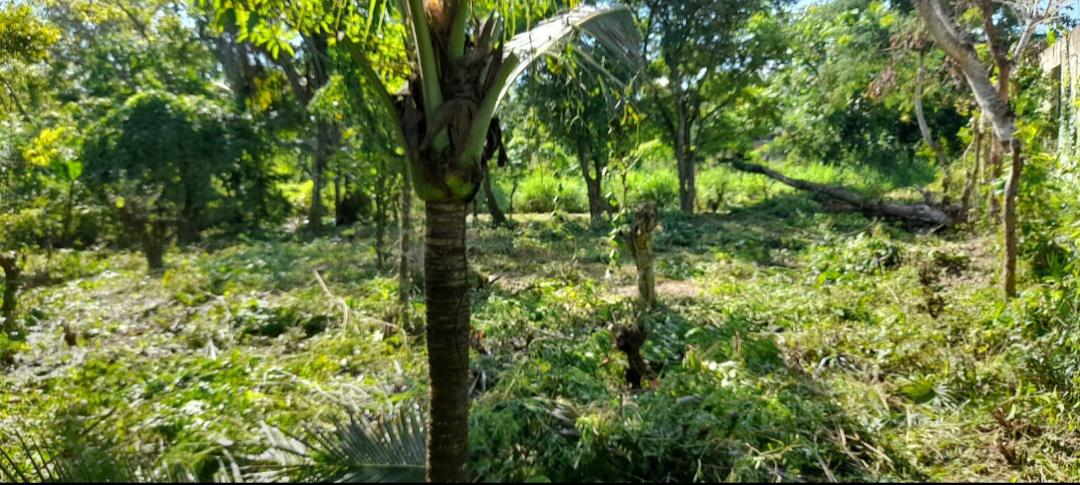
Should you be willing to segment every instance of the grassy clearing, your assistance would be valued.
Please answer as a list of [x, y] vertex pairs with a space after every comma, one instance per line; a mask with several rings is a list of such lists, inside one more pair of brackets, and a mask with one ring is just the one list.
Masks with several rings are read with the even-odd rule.
[[[513, 228], [491, 229], [483, 218], [472, 225], [474, 360], [472, 456], [474, 470], [486, 480], [1034, 480], [1079, 478], [1076, 407], [1053, 387], [1029, 380], [995, 290], [996, 252], [994, 239], [914, 234], [853, 214], [827, 212], [807, 196], [779, 188], [767, 199], [696, 217], [665, 215], [657, 241], [660, 308], [645, 317], [651, 332], [643, 353], [657, 375], [646, 392], [630, 393], [623, 383], [624, 356], [614, 347], [611, 328], [633, 318], [631, 267], [609, 268], [607, 236], [578, 215], [515, 215]], [[377, 269], [369, 235], [362, 230], [311, 241], [282, 237], [172, 252], [163, 275], [147, 276], [140, 256], [112, 251], [54, 254], [52, 278], [31, 289], [22, 300], [31, 335], [15, 366], [0, 377], [1, 426], [38, 436], [89, 426], [125, 448], [161, 464], [183, 464], [205, 479], [220, 473], [225, 454], [247, 469], [265, 460], [271, 429], [297, 434], [341, 419], [346, 409], [375, 412], [424, 398], [425, 365], [420, 337], [399, 332], [393, 271]], [[348, 327], [338, 302], [324, 293], [314, 277], [315, 270], [350, 309]], [[64, 343], [64, 326], [77, 333], [77, 346]], [[423, 315], [418, 281], [412, 313]]]

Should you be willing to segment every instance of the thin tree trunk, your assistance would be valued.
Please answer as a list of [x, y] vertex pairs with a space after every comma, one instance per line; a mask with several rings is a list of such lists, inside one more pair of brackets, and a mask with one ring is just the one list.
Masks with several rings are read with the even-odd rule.
[[164, 266], [163, 262], [165, 247], [165, 230], [164, 223], [159, 221], [150, 221], [146, 225], [142, 243], [145, 257], [148, 265], [148, 269], [152, 271], [160, 269]]
[[427, 337], [430, 389], [430, 422], [427, 437], [427, 480], [434, 482], [467, 482], [469, 392], [469, 311], [466, 240], [466, 220], [469, 205], [464, 201], [426, 202], [425, 267], [425, 284], [427, 308]]
[[1014, 139], [1011, 145], [1013, 158], [1010, 176], [1005, 187], [1004, 216], [1005, 258], [1003, 272], [1004, 293], [1006, 298], [1012, 298], [1016, 296], [1016, 274], [1018, 241], [1017, 230], [1017, 215], [1016, 211], [1018, 190], [1022, 175], [1023, 165], [1020, 142]]
[[[387, 217], [386, 198], [384, 195], [376, 194], [375, 201], [376, 206], [375, 221], [376, 228], [375, 243], [377, 266], [380, 271], [384, 269], [386, 257], [386, 250], [385, 237], [387, 222]], [[380, 186], [380, 191], [384, 189]]]
[[590, 216], [590, 220], [592, 224], [599, 224], [602, 220], [606, 205], [602, 193], [602, 174], [598, 165], [595, 175], [591, 173], [590, 153], [586, 144], [585, 140], [578, 140], [578, 160], [587, 191]]
[[410, 328], [410, 294], [411, 284], [410, 269], [408, 260], [411, 243], [411, 225], [412, 195], [409, 182], [405, 176], [402, 181], [400, 209], [401, 213], [399, 218], [400, 226], [400, 252], [398, 264], [398, 300], [401, 310], [401, 321], [403, 328]]
[[319, 121], [316, 128], [316, 145], [313, 157], [311, 175], [313, 184], [308, 226], [311, 231], [316, 234], [322, 232], [322, 221], [324, 214], [324, 209], [322, 201], [322, 191], [324, 183], [324, 175], [332, 149], [332, 128], [330, 123]]
[[485, 194], [485, 200], [488, 210], [492, 217], [492, 222], [494, 226], [501, 226], [506, 224], [506, 215], [499, 206], [492, 187], [489, 167], [485, 165], [484, 170], [485, 172], [482, 186]]
[[17, 297], [21, 282], [21, 267], [18, 253], [11, 252], [0, 255], [0, 267], [4, 274], [4, 288], [2, 304], [0, 308], [0, 315], [4, 320], [2, 328], [5, 337], [17, 336], [21, 334], [21, 329], [16, 323]]
[[640, 305], [644, 308], [650, 308], [656, 305], [655, 272], [655, 257], [652, 244], [652, 234], [657, 224], [656, 208], [649, 204], [645, 204], [637, 209], [634, 221], [627, 236], [627, 245], [634, 259], [637, 272], [638, 298]]
[[340, 212], [342, 203], [341, 175], [336, 172], [334, 176], [333, 191], [335, 221], [339, 220], [338, 212]]
[[982, 143], [983, 133], [977, 120], [975, 123], [975, 136], [973, 141], [974, 155], [974, 161], [969, 171], [962, 197], [961, 204], [961, 209], [959, 218], [964, 221], [968, 220], [972, 199], [981, 175], [981, 163]]
[[[1003, 171], [1002, 152], [1002, 144], [1000, 140], [992, 139], [990, 143], [989, 152], [988, 183], [998, 180], [1002, 175]], [[987, 218], [991, 226], [997, 222], [1000, 211], [1000, 201], [995, 191], [993, 189], [988, 190], [987, 201]]]
[[922, 92], [922, 84], [924, 73], [924, 53], [920, 50], [918, 58], [918, 67], [914, 92], [914, 107], [918, 126], [921, 134], [924, 141], [935, 155], [939, 167], [943, 172], [944, 176], [942, 185], [943, 199], [944, 204], [949, 204], [949, 190], [951, 183], [949, 169], [949, 161], [941, 146], [933, 137], [926, 119], [923, 107]]
[[75, 184], [76, 183], [73, 179], [69, 184], [68, 188], [67, 199], [65, 203], [61, 236], [64, 240], [64, 244], [74, 245], [72, 240], [71, 242], [70, 232], [73, 216]]
[[689, 132], [687, 124], [680, 115], [679, 125], [675, 145], [679, 183], [680, 210], [686, 214], [693, 214], [696, 196], [695, 163], [692, 151], [689, 145]]

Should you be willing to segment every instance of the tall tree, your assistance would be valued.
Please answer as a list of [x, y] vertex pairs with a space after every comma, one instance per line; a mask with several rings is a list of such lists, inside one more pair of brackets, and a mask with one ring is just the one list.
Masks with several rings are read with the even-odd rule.
[[[1003, 224], [1005, 247], [1002, 272], [1003, 292], [1007, 299], [1016, 296], [1017, 228], [1016, 202], [1023, 166], [1021, 141], [1016, 137], [1016, 115], [1010, 103], [1010, 75], [1017, 63], [1021, 61], [1038, 25], [1056, 20], [1062, 2], [1058, 0], [1027, 0], [997, 4], [987, 0], [976, 1], [983, 19], [982, 31], [996, 69], [997, 84], [991, 83], [991, 71], [983, 63], [970, 39], [972, 35], [962, 30], [940, 0], [917, 0], [916, 5], [921, 17], [938, 46], [950, 56], [963, 74], [979, 107], [990, 122], [1000, 153], [1010, 151], [1012, 156], [1011, 170], [1005, 186]], [[1010, 50], [1002, 24], [1013, 26], [1007, 32], [1015, 34], [1015, 42]]]
[[[576, 156], [586, 188], [591, 219], [594, 224], [601, 222], [604, 212], [610, 212], [612, 208], [603, 188], [603, 182], [611, 152], [623, 131], [620, 125], [638, 119], [639, 115], [628, 102], [630, 87], [611, 82], [607, 75], [590, 68], [588, 62], [596, 62], [587, 50], [581, 49], [578, 54], [550, 60], [533, 71], [534, 75], [524, 84], [523, 97], [527, 102], [537, 107], [536, 112], [555, 139]], [[618, 66], [607, 66], [613, 70]]]
[[88, 182], [107, 207], [113, 207], [120, 221], [130, 233], [139, 238], [150, 270], [162, 268], [165, 247], [172, 233], [199, 230], [193, 223], [216, 195], [211, 179], [224, 171], [241, 153], [230, 143], [228, 114], [204, 98], [175, 96], [169, 93], [146, 92], [135, 95], [94, 125], [81, 150]]
[[[498, 136], [491, 136], [496, 109], [518, 75], [544, 53], [563, 45], [568, 40], [584, 33], [600, 45], [609, 46], [609, 55], [636, 65], [639, 39], [628, 8], [581, 6], [543, 22], [530, 31], [510, 37], [526, 20], [481, 12], [490, 3], [468, 0], [399, 0], [397, 16], [391, 15], [386, 2], [336, 3], [226, 0], [213, 2], [221, 12], [254, 12], [271, 23], [237, 22], [270, 45], [282, 46], [282, 30], [255, 32], [265, 25], [287, 26], [306, 35], [319, 35], [350, 52], [382, 107], [393, 121], [389, 127], [403, 152], [414, 189], [425, 205], [425, 296], [427, 304], [427, 339], [430, 385], [430, 414], [428, 430], [427, 477], [433, 481], [469, 481], [467, 468], [469, 388], [469, 309], [466, 237], [467, 207], [480, 189], [486, 160], [502, 147]], [[379, 34], [381, 27], [397, 25], [406, 30], [412, 70], [407, 89], [391, 91], [379, 72], [379, 46], [388, 40]], [[559, 2], [536, 1], [529, 13], [550, 16]], [[491, 12], [515, 12], [499, 1]]]
[[674, 148], [678, 168], [680, 208], [684, 213], [691, 213], [695, 210], [696, 188], [696, 166], [706, 145], [725, 135], [723, 118], [717, 115], [730, 108], [744, 96], [747, 88], [760, 82], [767, 66], [783, 54], [782, 44], [777, 36], [781, 6], [786, 0], [641, 0], [644, 11], [645, 51], [649, 59], [649, 69], [653, 79], [650, 91], [660, 125]]

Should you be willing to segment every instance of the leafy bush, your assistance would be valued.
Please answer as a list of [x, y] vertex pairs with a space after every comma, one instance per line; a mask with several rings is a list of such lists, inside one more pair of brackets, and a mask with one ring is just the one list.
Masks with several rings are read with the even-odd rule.
[[715, 212], [723, 209], [730, 205], [731, 192], [734, 188], [733, 174], [730, 169], [723, 167], [717, 167], [700, 172], [697, 178], [697, 189], [698, 201], [708, 212]]
[[517, 212], [528, 213], [535, 213], [552, 212], [557, 209], [567, 212], [578, 213], [587, 211], [587, 202], [583, 182], [571, 178], [557, 177], [540, 172], [534, 172], [522, 181], [518, 189], [514, 206]]
[[844, 279], [857, 278], [859, 274], [871, 274], [896, 268], [902, 261], [902, 251], [898, 245], [881, 234], [870, 234], [862, 232], [855, 237], [841, 243], [834, 242], [814, 248], [811, 258], [811, 266], [819, 284]]
[[644, 202], [652, 203], [660, 210], [674, 210], [678, 208], [679, 194], [679, 183], [678, 178], [674, 172], [665, 170], [658, 170], [649, 172], [635, 172], [630, 174], [627, 179], [629, 188], [626, 202], [632, 205]]
[[234, 312], [233, 324], [241, 329], [242, 333], [250, 335], [274, 338], [279, 336], [294, 328], [299, 327], [305, 335], [309, 337], [325, 331], [329, 324], [330, 318], [324, 315], [308, 315], [292, 307], [272, 305], [262, 298], [251, 298]]

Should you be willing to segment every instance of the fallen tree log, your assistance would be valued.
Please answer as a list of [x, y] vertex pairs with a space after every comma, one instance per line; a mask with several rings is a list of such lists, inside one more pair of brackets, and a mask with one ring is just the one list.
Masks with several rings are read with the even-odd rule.
[[954, 210], [950, 205], [942, 207], [931, 203], [911, 204], [903, 204], [865, 197], [841, 187], [817, 183], [788, 177], [765, 166], [736, 160], [726, 162], [739, 171], [764, 175], [791, 187], [820, 194], [847, 204], [867, 215], [902, 220], [914, 223], [949, 227], [955, 223]]

